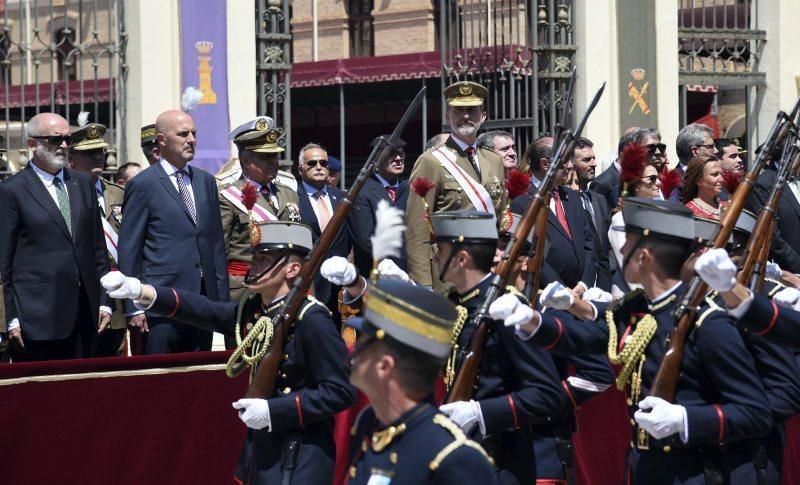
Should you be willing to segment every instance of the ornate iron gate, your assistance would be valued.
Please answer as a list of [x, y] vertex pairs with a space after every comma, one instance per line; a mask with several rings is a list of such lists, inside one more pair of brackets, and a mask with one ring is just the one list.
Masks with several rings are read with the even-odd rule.
[[79, 111], [90, 111], [91, 119], [107, 126], [110, 132], [106, 137], [112, 146], [108, 149], [107, 169], [116, 167], [116, 153], [124, 151], [125, 111], [125, 80], [127, 68], [125, 61], [126, 34], [124, 21], [123, 0], [7, 0], [0, 3], [0, 85], [4, 86], [0, 98], [0, 108], [4, 123], [0, 125], [0, 134], [4, 139], [0, 147], [6, 151], [6, 158], [0, 161], [0, 178], [23, 167], [27, 163], [28, 153], [25, 147], [25, 125], [30, 118], [41, 112], [57, 112], [74, 125]]
[[278, 143], [287, 150], [284, 154], [285, 160], [292, 160], [290, 135], [291, 117], [290, 82], [291, 76], [291, 35], [290, 24], [291, 8], [288, 0], [256, 0], [257, 67], [258, 114], [273, 117], [281, 134]]
[[[442, 87], [456, 80], [473, 80], [487, 87], [490, 93], [486, 103], [488, 115], [485, 127], [489, 129], [504, 129], [513, 133], [519, 147], [525, 147], [537, 137], [552, 133], [560, 115], [574, 59], [575, 49], [572, 27], [573, 0], [438, 0], [438, 39], [442, 63]], [[442, 120], [446, 124], [445, 108], [446, 103], [442, 101]], [[573, 117], [571, 107], [568, 116]]]

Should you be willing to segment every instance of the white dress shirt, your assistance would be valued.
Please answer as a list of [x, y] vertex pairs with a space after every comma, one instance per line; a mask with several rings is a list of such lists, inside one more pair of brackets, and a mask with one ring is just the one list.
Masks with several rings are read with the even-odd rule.
[[[178, 193], [179, 191], [177, 183], [176, 172], [180, 170], [169, 162], [162, 158], [158, 162], [167, 174], [171, 183]], [[186, 188], [196, 209], [196, 203], [193, 191], [191, 185], [191, 178], [189, 175], [188, 167], [184, 167], [185, 174], [183, 178], [183, 183]]]
[[59, 204], [56, 189], [54, 183], [54, 178], [59, 178], [64, 188], [67, 195], [67, 200], [69, 197], [65, 182], [63, 169], [54, 175], [48, 173], [38, 167], [32, 162], [30, 164], [36, 174], [40, 179], [44, 185], [47, 191], [53, 200], [57, 207], [61, 208]]
[[318, 189], [312, 186], [305, 181], [301, 181], [306, 191], [312, 208], [319, 223], [320, 217], [317, 204], [317, 198], [313, 195], [319, 190], [322, 190], [324, 194], [322, 197], [322, 199], [326, 205], [329, 211], [330, 216], [332, 217], [334, 211], [333, 210], [331, 201], [328, 192], [327, 188], [327, 184], [320, 189]]

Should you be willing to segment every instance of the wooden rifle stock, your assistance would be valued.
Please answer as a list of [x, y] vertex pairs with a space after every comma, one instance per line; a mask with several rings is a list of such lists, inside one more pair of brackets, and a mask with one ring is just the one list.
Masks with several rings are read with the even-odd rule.
[[768, 262], [773, 237], [777, 227], [777, 221], [773, 218], [770, 228], [766, 235], [763, 239], [754, 273], [751, 275], [749, 288], [756, 293], [761, 293], [763, 289], [763, 285], [766, 274], [766, 269]]
[[449, 403], [471, 399], [485, 344], [488, 337], [488, 324], [486, 316], [490, 305], [507, 285], [515, 263], [521, 255], [526, 240], [540, 212], [549, 210], [545, 204], [545, 197], [556, 187], [556, 173], [573, 151], [575, 140], [579, 138], [586, 121], [604, 92], [605, 82], [595, 95], [574, 134], [570, 131], [565, 132], [537, 192], [531, 200], [514, 233], [495, 271], [491, 277], [491, 282], [481, 306], [472, 318], [472, 324], [476, 325], [476, 329], [471, 337], [469, 347], [461, 362], [452, 385], [444, 402]]
[[[540, 287], [541, 275], [541, 270], [545, 257], [546, 235], [548, 211], [544, 210], [539, 213], [535, 222], [534, 231], [534, 245], [532, 258], [529, 258], [527, 266], [526, 283], [524, 295], [532, 304], [535, 308], [535, 300]], [[545, 197], [544, 204], [549, 207], [549, 194]]]
[[267, 399], [274, 393], [280, 362], [285, 359], [283, 348], [289, 328], [304, 303], [315, 276], [335, 239], [339, 231], [343, 229], [353, 202], [366, 181], [374, 171], [378, 162], [389, 155], [408, 121], [413, 115], [424, 99], [426, 89], [424, 86], [412, 101], [390, 137], [376, 144], [349, 190], [345, 198], [338, 206], [307, 259], [288, 294], [273, 323], [274, 329], [270, 347], [259, 364], [244, 397]]
[[[668, 342], [668, 347], [657, 372], [650, 390], [650, 394], [670, 402], [674, 401], [686, 340], [694, 325], [698, 311], [708, 291], [708, 286], [696, 275], [692, 278], [687, 291], [675, 312], [676, 323]], [[727, 209], [724, 211], [713, 241], [713, 248], [723, 248], [729, 239], [744, 205], [752, 190], [757, 178], [776, 142], [781, 129], [788, 118], [784, 112], [779, 112], [762, 149], [751, 168], [732, 196]], [[800, 104], [796, 104], [792, 114], [796, 114]], [[755, 256], [760, 251], [755, 250]]]

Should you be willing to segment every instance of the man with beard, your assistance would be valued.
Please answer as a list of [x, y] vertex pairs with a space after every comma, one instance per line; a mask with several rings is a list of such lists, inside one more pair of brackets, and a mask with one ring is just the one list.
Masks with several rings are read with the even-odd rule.
[[[72, 135], [72, 143], [69, 147], [69, 165], [73, 170], [91, 175], [94, 184], [96, 200], [101, 212], [104, 239], [111, 268], [116, 268], [118, 257], [117, 253], [119, 229], [124, 192], [123, 188], [102, 178], [101, 175], [105, 167], [105, 150], [108, 146], [103, 137], [106, 131], [106, 126], [96, 123], [83, 124]], [[114, 302], [112, 319], [109, 327], [100, 332], [94, 342], [92, 356], [105, 357], [119, 355], [124, 350], [123, 343], [125, 339], [126, 325], [124, 313], [121, 302]], [[79, 115], [79, 120], [83, 117]]]
[[0, 185], [0, 265], [0, 279], [3, 283], [6, 316], [13, 360], [24, 361], [83, 358], [90, 354], [92, 337], [106, 327], [111, 319], [110, 300], [102, 294], [98, 275], [108, 272], [109, 264], [102, 233], [101, 216], [91, 176], [65, 168], [67, 148], [71, 141], [69, 123], [56, 113], [42, 113], [29, 120], [27, 146], [34, 154], [27, 167]]
[[[196, 132], [194, 120], [184, 111], [172, 110], [160, 114], [155, 123], [160, 160], [143, 171], [126, 185], [123, 208], [125, 215], [120, 226], [119, 269], [127, 275], [134, 276], [150, 284], [170, 286], [205, 295], [212, 300], [227, 301], [229, 297], [227, 262], [216, 183], [213, 176], [188, 164], [195, 156]], [[130, 317], [129, 325], [146, 335], [144, 342], [144, 353], [149, 354], [210, 350], [212, 333], [157, 315], [146, 315], [127, 302], [126, 311]]]
[[419, 284], [441, 290], [446, 286], [431, 263], [434, 247], [430, 242], [429, 231], [424, 215], [429, 207], [431, 213], [456, 210], [475, 210], [495, 214], [505, 209], [506, 199], [503, 162], [496, 153], [477, 146], [477, 133], [487, 116], [483, 103], [489, 92], [483, 85], [467, 81], [460, 81], [449, 86], [443, 91], [448, 103], [447, 116], [452, 132], [445, 143], [426, 151], [417, 159], [410, 177], [411, 184], [417, 179], [426, 178], [436, 186], [427, 192], [424, 199], [415, 193], [410, 193], [406, 213], [406, 242], [409, 276]]

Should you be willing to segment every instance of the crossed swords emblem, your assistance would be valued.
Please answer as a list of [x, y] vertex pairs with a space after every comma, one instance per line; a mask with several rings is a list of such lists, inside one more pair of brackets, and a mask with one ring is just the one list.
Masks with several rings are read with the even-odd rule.
[[[636, 107], [638, 107], [644, 115], [649, 115], [651, 111], [648, 104], [644, 98], [647, 93], [649, 85], [649, 82], [645, 82], [641, 87], [641, 89], [637, 88], [631, 80], [628, 85], [628, 95], [634, 99], [629, 109], [629, 114], [632, 114]], [[640, 68], [631, 69], [631, 76], [637, 81], [641, 81], [645, 78], [646, 71]]]

